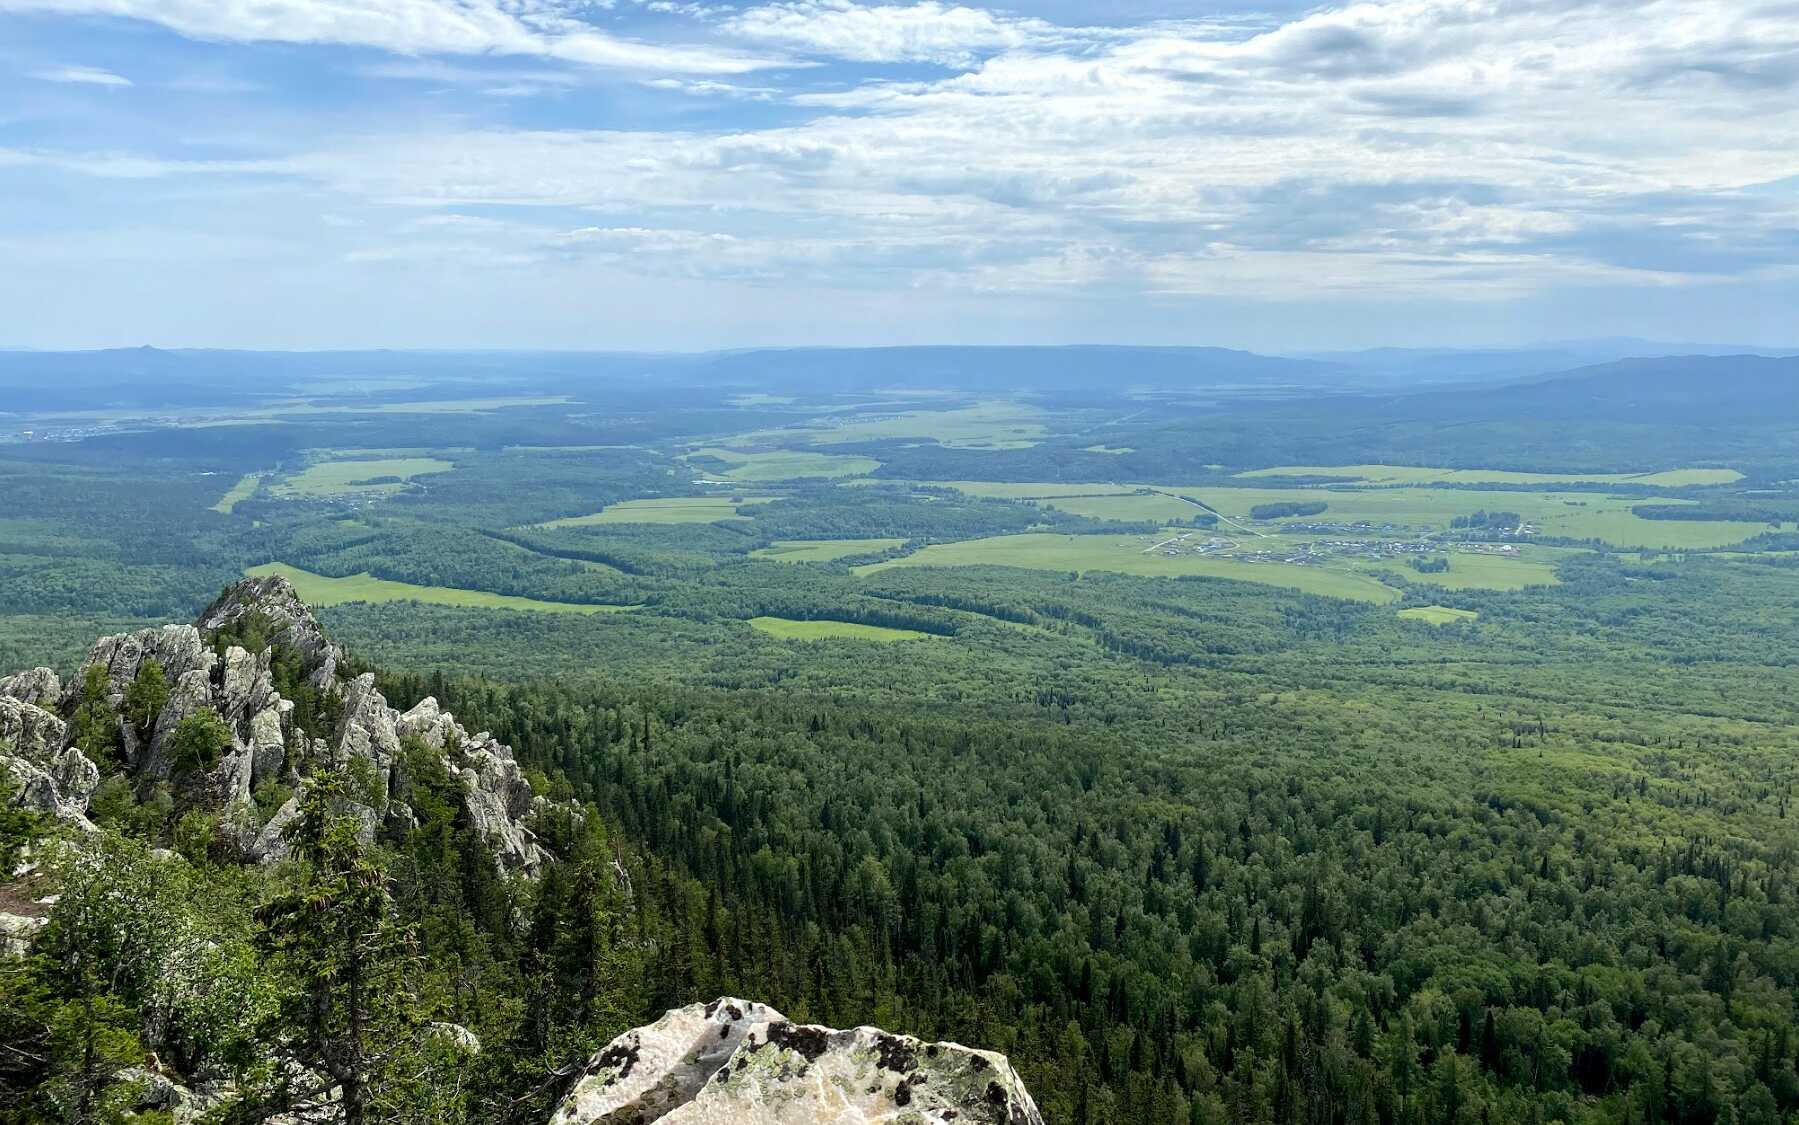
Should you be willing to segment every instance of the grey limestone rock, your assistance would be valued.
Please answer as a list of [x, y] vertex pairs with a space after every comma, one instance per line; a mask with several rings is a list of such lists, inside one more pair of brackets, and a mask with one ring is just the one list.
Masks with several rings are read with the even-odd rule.
[[[81, 675], [98, 666], [106, 675], [108, 703], [119, 713], [124, 762], [139, 785], [172, 781], [189, 789], [186, 798], [231, 814], [245, 852], [258, 861], [275, 862], [287, 854], [281, 833], [296, 811], [292, 800], [260, 829], [249, 814], [256, 788], [268, 782], [301, 783], [313, 769], [351, 766], [375, 784], [365, 804], [345, 801], [344, 812], [357, 818], [367, 836], [384, 822], [400, 829], [414, 820], [401, 768], [401, 736], [417, 738], [442, 754], [445, 768], [461, 785], [470, 822], [494, 849], [502, 872], [534, 875], [548, 858], [525, 823], [538, 802], [510, 750], [485, 733], [472, 737], [432, 698], [402, 714], [388, 704], [371, 673], [346, 680], [336, 672], [346, 661], [287, 579], [269, 577], [243, 580], [226, 590], [193, 625], [171, 625], [103, 638], [90, 648]], [[93, 762], [64, 748], [69, 732], [53, 708], [70, 701], [69, 692], [47, 668], [0, 679], [0, 760], [22, 790], [18, 800], [85, 824], [84, 812], [99, 777]], [[273, 674], [276, 644], [290, 646], [301, 656], [309, 686], [337, 700], [337, 724], [327, 741], [308, 740], [294, 720], [295, 703], [279, 694]], [[205, 780], [175, 777], [171, 738], [184, 720], [208, 707], [220, 714], [233, 739]], [[169, 694], [151, 729], [141, 734], [122, 715], [126, 690], [152, 658], [162, 666]], [[216, 653], [220, 631], [248, 624], [231, 636], [258, 637], [271, 643], [257, 652], [233, 644]]]
[[671, 1011], [655, 1024], [626, 1033], [593, 1058], [557, 1109], [550, 1125], [726, 1125], [755, 1122], [770, 1125], [950, 1125], [1043, 1125], [1043, 1117], [1004, 1056], [951, 1043], [930, 1043], [868, 1027], [841, 1030], [794, 1024], [764, 1006], [730, 998]]
[[13, 697], [0, 695], [0, 754], [12, 754], [43, 768], [48, 768], [62, 748], [67, 736], [66, 724], [48, 709]]
[[0, 678], [0, 696], [8, 697], [53, 710], [61, 699], [63, 690], [59, 677], [52, 669], [40, 667]]
[[333, 670], [342, 658], [341, 651], [328, 639], [309, 606], [304, 602], [288, 579], [274, 575], [243, 580], [230, 587], [201, 614], [197, 627], [208, 633], [215, 633], [253, 615], [269, 623], [274, 634], [267, 639], [291, 645], [303, 655], [309, 664], [329, 664]]

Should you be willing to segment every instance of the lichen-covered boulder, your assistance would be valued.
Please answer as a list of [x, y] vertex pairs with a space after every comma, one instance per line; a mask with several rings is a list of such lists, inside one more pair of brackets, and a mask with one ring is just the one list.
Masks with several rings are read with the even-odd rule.
[[594, 1057], [557, 1109], [551, 1125], [633, 1125], [656, 1121], [675, 1108], [690, 1103], [751, 1034], [784, 1017], [764, 1004], [724, 997], [710, 1004], [695, 1004], [669, 1011], [656, 1023], [624, 1033]]
[[67, 738], [66, 724], [57, 716], [44, 708], [14, 697], [0, 695], [0, 754], [12, 754], [43, 768], [49, 768]]
[[175, 768], [173, 747], [174, 735], [181, 722], [214, 705], [209, 668], [194, 668], [171, 680], [169, 698], [158, 714], [148, 745], [139, 752], [134, 768], [139, 776], [159, 781], [170, 780]]
[[342, 765], [358, 758], [368, 763], [381, 787], [381, 798], [385, 799], [394, 764], [400, 753], [398, 714], [387, 702], [375, 685], [375, 675], [367, 673], [351, 681], [344, 689], [342, 717], [338, 733], [338, 751]]
[[56, 709], [62, 696], [63, 687], [55, 671], [45, 667], [41, 667], [0, 678], [0, 697], [7, 697], [49, 709]]
[[447, 769], [464, 785], [464, 803], [471, 825], [487, 840], [504, 870], [535, 874], [547, 857], [531, 831], [522, 822], [533, 810], [533, 792], [509, 749], [484, 733], [460, 755], [446, 754]]
[[167, 680], [172, 684], [190, 673], [200, 673], [208, 679], [217, 659], [195, 625], [171, 625], [101, 638], [90, 650], [72, 690], [78, 690], [89, 668], [97, 665], [105, 669], [109, 685], [109, 693], [116, 705], [147, 660], [154, 659], [162, 666]]
[[951, 1043], [930, 1043], [868, 1027], [840, 1030], [791, 1023], [764, 1007], [727, 999], [672, 1011], [655, 1024], [623, 1035], [596, 1056], [555, 1112], [551, 1125], [873, 1125], [1043, 1125], [1043, 1117], [1004, 1056]]
[[0, 695], [0, 774], [6, 777], [15, 804], [49, 813], [84, 829], [93, 827], [85, 817], [90, 797], [99, 784], [99, 773], [93, 762], [75, 748], [63, 746], [67, 735], [66, 724], [51, 712], [16, 698]]

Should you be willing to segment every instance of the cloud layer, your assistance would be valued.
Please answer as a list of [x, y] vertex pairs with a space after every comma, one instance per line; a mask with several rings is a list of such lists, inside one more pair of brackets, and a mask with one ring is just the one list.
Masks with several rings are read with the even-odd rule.
[[[1799, 4], [1775, 0], [1381, 0], [1321, 10], [1282, 22], [1221, 18], [1084, 28], [940, 1], [869, 6], [846, 0], [785, 0], [737, 10], [662, 15], [664, 42], [618, 34], [551, 0], [390, 0], [358, 4], [285, 0], [53, 0], [56, 10], [141, 18], [202, 41], [359, 44], [409, 57], [381, 67], [391, 80], [442, 78], [445, 64], [411, 56], [531, 56], [562, 68], [519, 83], [476, 72], [490, 89], [579, 101], [583, 70], [623, 68], [639, 96], [678, 101], [649, 127], [611, 116], [605, 126], [435, 116], [402, 129], [337, 130], [274, 157], [195, 159], [185, 154], [57, 151], [14, 144], [11, 162], [159, 178], [240, 177], [317, 193], [365, 216], [339, 249], [357, 267], [540, 271], [578, 285], [584, 271], [737, 284], [1008, 298], [1309, 301], [1516, 300], [1573, 290], [1624, 292], [1799, 281]], [[52, 0], [0, 0], [0, 8], [51, 5]], [[781, 57], [814, 65], [772, 69]], [[746, 84], [729, 74], [766, 69]]]

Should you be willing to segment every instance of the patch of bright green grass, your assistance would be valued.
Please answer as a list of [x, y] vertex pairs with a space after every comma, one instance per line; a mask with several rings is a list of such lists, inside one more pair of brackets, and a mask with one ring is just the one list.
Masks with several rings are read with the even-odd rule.
[[1448, 559], [1449, 569], [1443, 572], [1421, 573], [1402, 562], [1356, 562], [1354, 568], [1378, 576], [1385, 574], [1401, 576], [1414, 582], [1438, 585], [1448, 589], [1479, 589], [1514, 591], [1528, 587], [1559, 584], [1553, 559], [1558, 554], [1579, 553], [1548, 548], [1533, 548], [1528, 555], [1512, 556], [1451, 552], [1438, 556]]
[[1006, 566], [1066, 572], [1098, 570], [1153, 577], [1201, 576], [1247, 581], [1322, 595], [1384, 604], [1398, 599], [1398, 591], [1368, 575], [1320, 566], [1250, 562], [1180, 553], [1171, 556], [1156, 549], [1156, 545], [1183, 535], [1210, 534], [1172, 528], [1154, 536], [1130, 535], [1071, 535], [1033, 533], [999, 536], [931, 546], [903, 558], [856, 568], [860, 575], [900, 566]]
[[582, 614], [617, 612], [636, 607], [552, 602], [480, 591], [418, 585], [376, 578], [366, 573], [340, 578], [329, 577], [279, 563], [272, 563], [248, 569], [245, 574], [252, 577], [279, 575], [290, 579], [303, 600], [315, 606], [330, 606], [356, 602], [376, 603], [380, 602], [413, 601], [469, 608], [484, 608]]
[[262, 474], [253, 473], [242, 476], [224, 495], [220, 500], [212, 506], [211, 510], [225, 514], [231, 514], [238, 503], [248, 499], [254, 494]]
[[769, 497], [720, 497], [669, 497], [627, 501], [612, 505], [597, 513], [582, 516], [562, 518], [538, 525], [546, 529], [628, 523], [679, 524], [688, 523], [706, 523], [749, 519], [738, 512], [740, 507], [769, 501]]
[[807, 641], [837, 638], [889, 642], [931, 638], [931, 634], [915, 631], [828, 620], [795, 620], [766, 616], [749, 619], [749, 624], [762, 632], [781, 639]]
[[[331, 460], [318, 463], [273, 485], [270, 491], [280, 498], [298, 499], [351, 495], [388, 495], [401, 491], [411, 479], [425, 475], [450, 471], [455, 467], [453, 462], [428, 457], [410, 457], [393, 459], [357, 460]], [[363, 483], [383, 478], [399, 478], [399, 482]]]
[[1131, 493], [1135, 486], [1112, 483], [1057, 483], [1053, 482], [1031, 483], [969, 481], [938, 481], [934, 482], [914, 482], [955, 489], [969, 495], [988, 498], [1023, 500], [1084, 496], [1111, 496]]
[[1158, 493], [1144, 494], [1069, 496], [1042, 498], [1035, 503], [1075, 515], [1098, 519], [1132, 522], [1155, 521], [1176, 522], [1205, 514], [1202, 509], [1177, 497]]
[[865, 538], [859, 539], [816, 540], [779, 540], [764, 548], [751, 552], [752, 556], [790, 562], [827, 562], [848, 556], [868, 554], [891, 549], [903, 545], [904, 538]]
[[[1517, 512], [1543, 536], [1599, 540], [1624, 549], [1701, 549], [1734, 545], [1766, 529], [1762, 524], [1744, 522], [1644, 520], [1630, 510], [1644, 499], [1588, 493], [1489, 491], [1421, 487], [1272, 489], [1244, 487], [1195, 486], [1168, 490], [1197, 498], [1227, 516], [1243, 522], [1258, 504], [1323, 502], [1329, 505], [1324, 513], [1279, 522], [1391, 524], [1418, 532], [1448, 529], [1452, 518], [1482, 511]], [[1690, 501], [1670, 500], [1657, 503], [1686, 504]]]
[[1638, 474], [1575, 473], [1571, 474], [1516, 472], [1478, 469], [1452, 469], [1364, 464], [1337, 466], [1285, 466], [1239, 473], [1239, 477], [1333, 477], [1374, 484], [1417, 484], [1436, 483], [1487, 484], [1624, 483], [1661, 487], [1680, 487], [1726, 484], [1742, 479], [1743, 474], [1732, 469], [1690, 468]]
[[[796, 443], [823, 445], [898, 439], [933, 441], [947, 447], [986, 450], [1030, 447], [1047, 435], [1040, 410], [1026, 404], [1003, 401], [992, 401], [942, 410], [901, 410], [888, 413], [875, 413], [883, 403], [867, 403], [839, 419], [815, 419], [801, 425], [740, 435], [724, 445]], [[915, 401], [919, 392], [910, 394]]]
[[828, 478], [866, 475], [879, 468], [881, 463], [873, 458], [787, 450], [748, 452], [716, 447], [694, 450], [690, 457], [711, 458], [729, 464], [729, 469], [709, 469], [699, 465], [694, 467], [708, 476], [737, 481], [770, 481], [805, 478]]
[[1433, 605], [1431, 606], [1409, 608], [1398, 611], [1398, 616], [1403, 619], [1420, 621], [1433, 625], [1443, 625], [1475, 620], [1479, 617], [1478, 612]]

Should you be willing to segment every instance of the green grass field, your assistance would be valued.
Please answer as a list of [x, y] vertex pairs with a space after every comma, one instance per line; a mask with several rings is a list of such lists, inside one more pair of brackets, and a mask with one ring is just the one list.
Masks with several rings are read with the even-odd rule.
[[739, 513], [739, 507], [768, 501], [769, 497], [668, 497], [627, 501], [607, 507], [599, 513], [554, 520], [537, 526], [547, 529], [628, 523], [680, 524], [687, 523], [707, 523], [750, 518]]
[[219, 501], [212, 506], [211, 510], [225, 514], [231, 514], [238, 503], [251, 497], [255, 492], [262, 475], [258, 473], [251, 473], [243, 476], [229, 489]]
[[415, 601], [448, 606], [581, 614], [617, 612], [636, 607], [550, 602], [515, 596], [443, 587], [422, 586], [376, 578], [365, 573], [341, 578], [328, 577], [279, 563], [272, 563], [248, 569], [245, 574], [252, 577], [279, 575], [287, 578], [293, 583], [302, 599], [315, 606], [330, 606], [358, 602], [373, 603], [403, 601]]
[[813, 641], [827, 639], [853, 639], [888, 643], [905, 640], [928, 639], [933, 635], [923, 632], [828, 620], [795, 620], [766, 616], [749, 619], [748, 623], [758, 630], [783, 640]]
[[1741, 479], [1743, 474], [1731, 469], [1691, 468], [1639, 474], [1565, 474], [1434, 468], [1366, 464], [1337, 466], [1285, 466], [1239, 473], [1240, 477], [1335, 477], [1374, 484], [1483, 483], [1530, 484], [1580, 483], [1625, 483], [1661, 487], [1677, 487], [1728, 484]]
[[1329, 504], [1324, 514], [1281, 522], [1390, 523], [1418, 530], [1447, 529], [1452, 518], [1481, 510], [1516, 512], [1539, 527], [1541, 535], [1579, 539], [1594, 538], [1623, 549], [1704, 549], [1736, 544], [1767, 529], [1761, 524], [1744, 522], [1643, 520], [1630, 510], [1645, 500], [1590, 493], [1508, 492], [1413, 487], [1314, 489], [1275, 489], [1201, 486], [1171, 490], [1198, 498], [1231, 518], [1246, 520], [1251, 509], [1259, 504], [1320, 501]]
[[935, 545], [903, 558], [856, 568], [863, 575], [895, 567], [992, 565], [1067, 572], [1098, 570], [1153, 577], [1203, 576], [1246, 581], [1322, 595], [1384, 604], [1398, 599], [1398, 591], [1367, 575], [1317, 566], [1243, 562], [1229, 559], [1180, 555], [1172, 558], [1146, 549], [1167, 535], [1072, 535], [1026, 533]]
[[879, 468], [881, 462], [866, 457], [786, 450], [747, 452], [717, 447], [708, 447], [693, 451], [688, 457], [708, 457], [730, 464], [730, 469], [716, 469], [698, 465], [692, 466], [707, 477], [749, 482], [812, 478], [829, 478], [865, 475]]
[[1511, 591], [1533, 586], [1560, 584], [1555, 572], [1555, 556], [1577, 552], [1549, 548], [1527, 548], [1524, 557], [1516, 557], [1450, 552], [1443, 555], [1450, 564], [1447, 572], [1420, 573], [1402, 562], [1353, 561], [1353, 568], [1373, 576], [1391, 575], [1403, 577], [1415, 583], [1427, 583], [1450, 589], [1483, 589]]
[[912, 482], [939, 487], [952, 488], [972, 496], [1001, 499], [1028, 500], [1086, 496], [1113, 496], [1131, 493], [1136, 486], [1116, 483], [1025, 483], [954, 480], [944, 481]]
[[1478, 612], [1433, 605], [1431, 606], [1409, 608], [1400, 610], [1397, 615], [1403, 619], [1420, 621], [1433, 625], [1443, 625], [1476, 620], [1479, 616]]
[[1201, 509], [1177, 497], [1161, 494], [1127, 494], [1048, 497], [1036, 500], [1038, 504], [1076, 515], [1099, 519], [1134, 522], [1151, 521], [1180, 522], [1204, 514]]
[[812, 540], [779, 540], [764, 548], [751, 552], [753, 557], [790, 562], [827, 562], [849, 556], [867, 554], [891, 549], [903, 545], [905, 539], [893, 538], [868, 538], [862, 539]]
[[450, 471], [455, 467], [454, 462], [428, 457], [403, 458], [364, 460], [330, 460], [315, 464], [274, 484], [270, 490], [276, 496], [289, 499], [303, 499], [351, 495], [391, 495], [406, 487], [406, 483], [357, 484], [377, 478], [395, 477], [404, 482], [420, 476]]
[[893, 439], [931, 440], [947, 447], [982, 450], [1028, 448], [1048, 434], [1042, 423], [1043, 413], [1030, 405], [1001, 401], [991, 401], [945, 410], [907, 410], [884, 414], [873, 413], [865, 405], [859, 412], [839, 420], [815, 420], [796, 426], [741, 435], [724, 445], [792, 443], [826, 445]]

